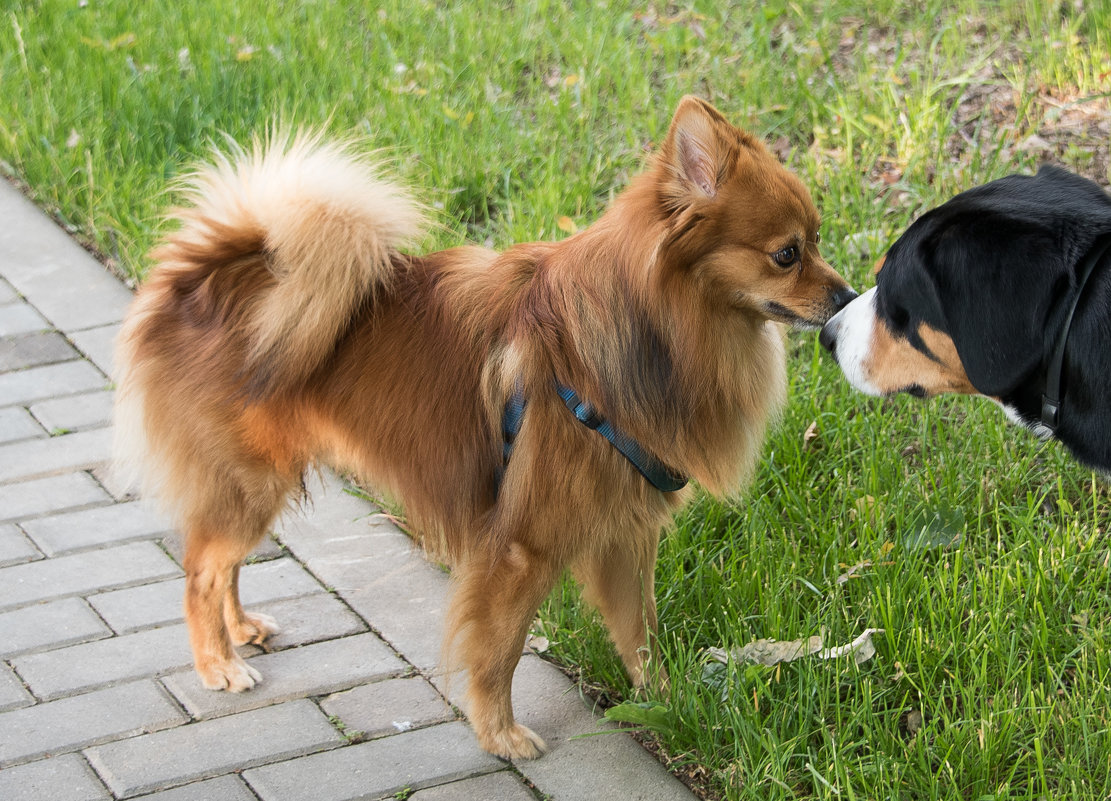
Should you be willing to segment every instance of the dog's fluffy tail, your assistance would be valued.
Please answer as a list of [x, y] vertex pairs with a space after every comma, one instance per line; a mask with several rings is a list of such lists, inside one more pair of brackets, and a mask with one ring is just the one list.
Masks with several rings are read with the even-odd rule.
[[377, 166], [347, 143], [325, 143], [318, 134], [274, 132], [248, 149], [232, 145], [231, 155], [217, 154], [214, 162], [187, 177], [182, 191], [187, 204], [177, 215], [182, 224], [153, 255], [165, 266], [185, 270], [243, 270], [244, 265], [261, 259], [265, 272], [248, 280], [215, 281], [224, 288], [221, 305], [244, 312], [238, 319], [247, 345], [243, 373], [250, 395], [263, 396], [306, 378], [326, 359], [351, 320], [352, 312], [391, 284], [399, 248], [416, 240], [424, 230], [424, 213], [402, 188], [379, 177]]

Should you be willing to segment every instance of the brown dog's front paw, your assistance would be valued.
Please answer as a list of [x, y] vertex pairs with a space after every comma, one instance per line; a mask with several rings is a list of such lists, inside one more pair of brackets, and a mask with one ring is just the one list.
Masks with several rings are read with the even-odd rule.
[[262, 645], [267, 638], [280, 633], [281, 628], [273, 617], [259, 613], [245, 614], [242, 620], [229, 623], [228, 628], [232, 643], [238, 646], [250, 643]]
[[495, 755], [508, 760], [533, 759], [540, 757], [547, 751], [547, 747], [543, 740], [529, 728], [519, 724], [514, 724], [510, 727], [495, 732], [484, 734], [478, 733], [479, 745], [485, 750]]
[[224, 662], [211, 662], [206, 665], [196, 664], [196, 670], [204, 687], [213, 690], [226, 690], [230, 692], [240, 692], [250, 689], [257, 683], [261, 681], [261, 675], [258, 670], [249, 665], [241, 658], [237, 656]]

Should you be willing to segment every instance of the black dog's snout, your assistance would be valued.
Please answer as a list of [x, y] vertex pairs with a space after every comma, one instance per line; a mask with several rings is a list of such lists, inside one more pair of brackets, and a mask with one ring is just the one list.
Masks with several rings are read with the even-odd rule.
[[859, 296], [851, 287], [846, 286], [833, 295], [831, 300], [836, 311], [839, 311]]

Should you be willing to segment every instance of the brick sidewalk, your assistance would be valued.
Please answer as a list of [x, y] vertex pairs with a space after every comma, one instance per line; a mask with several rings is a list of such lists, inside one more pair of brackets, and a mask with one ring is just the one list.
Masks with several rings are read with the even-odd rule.
[[111, 496], [101, 479], [110, 450], [112, 343], [131, 293], [7, 183], [0, 181], [0, 471], [0, 800], [83, 801], [140, 797], [160, 801], [326, 801], [387, 798], [411, 789], [414, 801], [568, 799], [692, 800], [693, 796], [625, 733], [572, 740], [605, 727], [561, 672], [531, 654], [523, 658], [513, 685], [518, 718], [546, 739], [552, 752], [540, 760], [512, 765], [482, 752], [455, 707], [461, 702], [435, 671], [448, 578], [420, 555], [401, 532], [329, 473], [319, 479], [305, 512], [288, 515], [241, 573], [244, 604], [273, 614], [283, 627], [267, 654], [254, 647], [241, 649], [263, 674], [263, 683], [242, 695], [205, 691], [194, 674], [181, 609], [183, 587], [179, 539], [162, 519], [135, 500]]

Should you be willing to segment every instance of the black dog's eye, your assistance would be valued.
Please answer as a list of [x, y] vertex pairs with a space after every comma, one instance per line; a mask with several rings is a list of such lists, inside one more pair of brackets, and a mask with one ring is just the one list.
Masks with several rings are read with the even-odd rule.
[[797, 248], [793, 246], [789, 246], [771, 255], [773, 259], [780, 267], [789, 267], [795, 264], [799, 259], [799, 253]]

